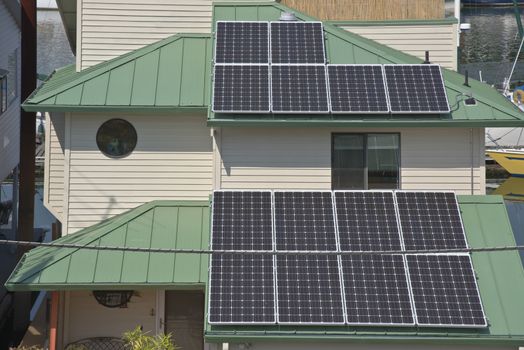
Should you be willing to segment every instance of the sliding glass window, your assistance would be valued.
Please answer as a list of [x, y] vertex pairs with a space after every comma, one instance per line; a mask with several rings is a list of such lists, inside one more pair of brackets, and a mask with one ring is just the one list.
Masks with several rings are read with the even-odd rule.
[[382, 189], [399, 189], [399, 183], [400, 151], [400, 138], [399, 134], [333, 134], [332, 147], [332, 189], [351, 190]]

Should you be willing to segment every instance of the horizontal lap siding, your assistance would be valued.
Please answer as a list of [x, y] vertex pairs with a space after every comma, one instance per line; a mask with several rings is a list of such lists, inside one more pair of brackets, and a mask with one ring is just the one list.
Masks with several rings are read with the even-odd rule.
[[157, 0], [153, 1], [141, 0], [82, 0], [81, 18], [82, 24], [80, 51], [82, 69], [86, 68], [101, 62], [106, 61], [178, 33], [211, 33], [212, 0]]
[[391, 25], [383, 26], [377, 25], [355, 26], [350, 25], [341, 27], [344, 29], [398, 50], [417, 57], [421, 59], [425, 59], [425, 51], [430, 51], [430, 60], [434, 63], [440, 64], [444, 67], [455, 70], [457, 69], [457, 24], [444, 24], [442, 25]]
[[[331, 189], [331, 132], [367, 132], [361, 129], [350, 130], [306, 129], [229, 128], [221, 131], [219, 150], [222, 158], [219, 186], [225, 189]], [[472, 181], [470, 137], [470, 130], [459, 128], [454, 129], [432, 128], [431, 129], [377, 130], [369, 130], [373, 132], [401, 132], [401, 181], [402, 189], [411, 190], [451, 190], [470, 195]], [[484, 193], [485, 184], [482, 141], [483, 129], [473, 129], [473, 187], [476, 194]]]
[[[20, 102], [20, 94], [18, 90], [18, 97], [12, 101], [5, 112], [0, 115], [0, 182], [6, 178], [19, 163], [20, 114], [20, 110], [19, 106]], [[14, 50], [18, 48], [18, 74], [20, 77], [20, 35], [19, 28], [4, 3], [0, 0], [0, 69], [8, 70], [9, 66], [9, 56]], [[20, 85], [18, 80], [18, 89]]]
[[111, 117], [99, 115], [74, 114], [71, 118], [71, 144], [69, 177], [68, 232], [73, 232], [125, 211], [154, 200], [166, 199], [171, 200], [208, 200], [212, 189], [213, 159], [211, 132], [206, 126], [205, 116], [184, 117], [180, 116], [117, 116], [131, 122], [137, 131], [138, 141], [135, 151], [124, 159], [112, 159], [105, 156], [98, 150], [95, 139], [98, 127]]
[[63, 220], [64, 200], [64, 181], [65, 151], [65, 117], [63, 113], [54, 113], [47, 116], [46, 123], [48, 130], [48, 135], [46, 139], [47, 144], [46, 151], [48, 152], [47, 169], [45, 169], [45, 181], [47, 185], [45, 196], [46, 200], [45, 204], [48, 208], [59, 220]]

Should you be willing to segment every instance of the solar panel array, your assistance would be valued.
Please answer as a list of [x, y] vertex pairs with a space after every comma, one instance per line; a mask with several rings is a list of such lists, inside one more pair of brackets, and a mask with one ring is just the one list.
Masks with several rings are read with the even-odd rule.
[[467, 243], [454, 193], [386, 191], [264, 191], [255, 192], [216, 191], [214, 195], [211, 248], [215, 250], [230, 250], [242, 252], [217, 252], [212, 254], [209, 294], [209, 323], [216, 324], [374, 325], [450, 327], [487, 327], [486, 320], [469, 254], [408, 253], [412, 250], [425, 250], [439, 248], [467, 248]]
[[283, 114], [294, 113], [339, 114], [364, 113], [382, 114], [387, 113], [420, 113], [442, 114], [450, 111], [440, 66], [430, 64], [408, 65], [376, 65], [326, 64], [326, 54], [322, 22], [254, 22], [219, 21], [216, 26], [214, 92], [212, 111], [219, 113], [270, 113]]

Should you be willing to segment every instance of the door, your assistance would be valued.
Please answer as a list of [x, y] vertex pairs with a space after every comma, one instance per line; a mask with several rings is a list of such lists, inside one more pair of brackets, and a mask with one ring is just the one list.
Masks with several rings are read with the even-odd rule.
[[205, 304], [203, 291], [166, 291], [165, 296], [165, 330], [166, 334], [172, 333], [176, 345], [180, 347], [184, 350], [204, 350], [204, 306]]

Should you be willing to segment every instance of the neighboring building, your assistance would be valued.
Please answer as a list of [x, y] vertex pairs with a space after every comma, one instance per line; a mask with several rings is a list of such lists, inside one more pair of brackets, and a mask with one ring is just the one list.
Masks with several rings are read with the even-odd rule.
[[[514, 240], [502, 199], [485, 197], [484, 127], [523, 127], [524, 118], [510, 102], [486, 85], [473, 80], [467, 88], [463, 76], [445, 69], [444, 78], [452, 113], [437, 116], [341, 115], [337, 117], [261, 115], [217, 115], [211, 111], [214, 21], [277, 21], [282, 13], [294, 10], [273, 2], [213, 3], [209, 0], [140, 2], [79, 0], [75, 7], [65, 1], [58, 1], [72, 45], [76, 47], [77, 64], [57, 70], [24, 104], [25, 110], [46, 112], [46, 159], [44, 204], [62, 223], [64, 237], [57, 242], [71, 244], [155, 248], [208, 249], [210, 222], [209, 198], [214, 189], [241, 189], [324, 190], [354, 188], [365, 190], [379, 188], [430, 191], [455, 191], [459, 199], [469, 243], [475, 247], [514, 245]], [[59, 318], [50, 326], [58, 330], [57, 349], [86, 338], [118, 336], [138, 325], [151, 332], [173, 332], [179, 343], [189, 349], [217, 349], [221, 343], [232, 343], [229, 349], [343, 349], [352, 345], [355, 349], [418, 348], [428, 345], [449, 349], [470, 348], [515, 349], [524, 344], [524, 301], [519, 296], [524, 289], [524, 274], [518, 252], [474, 255], [474, 263], [489, 328], [473, 329], [354, 327], [265, 326], [210, 326], [205, 320], [208, 257], [181, 253], [99, 251], [42, 247], [27, 253], [6, 284], [10, 290], [46, 290], [54, 292], [52, 313]], [[420, 59], [342, 29], [337, 24], [324, 23], [328, 62], [344, 64], [418, 64]], [[107, 308], [96, 302], [94, 295], [106, 303], [126, 295], [122, 308]], [[477, 103], [467, 106], [462, 99], [472, 91]], [[315, 20], [297, 12], [299, 20]], [[452, 58], [441, 62], [453, 68]], [[376, 161], [365, 160], [370, 153], [376, 156]], [[131, 295], [109, 291], [134, 291]]]

